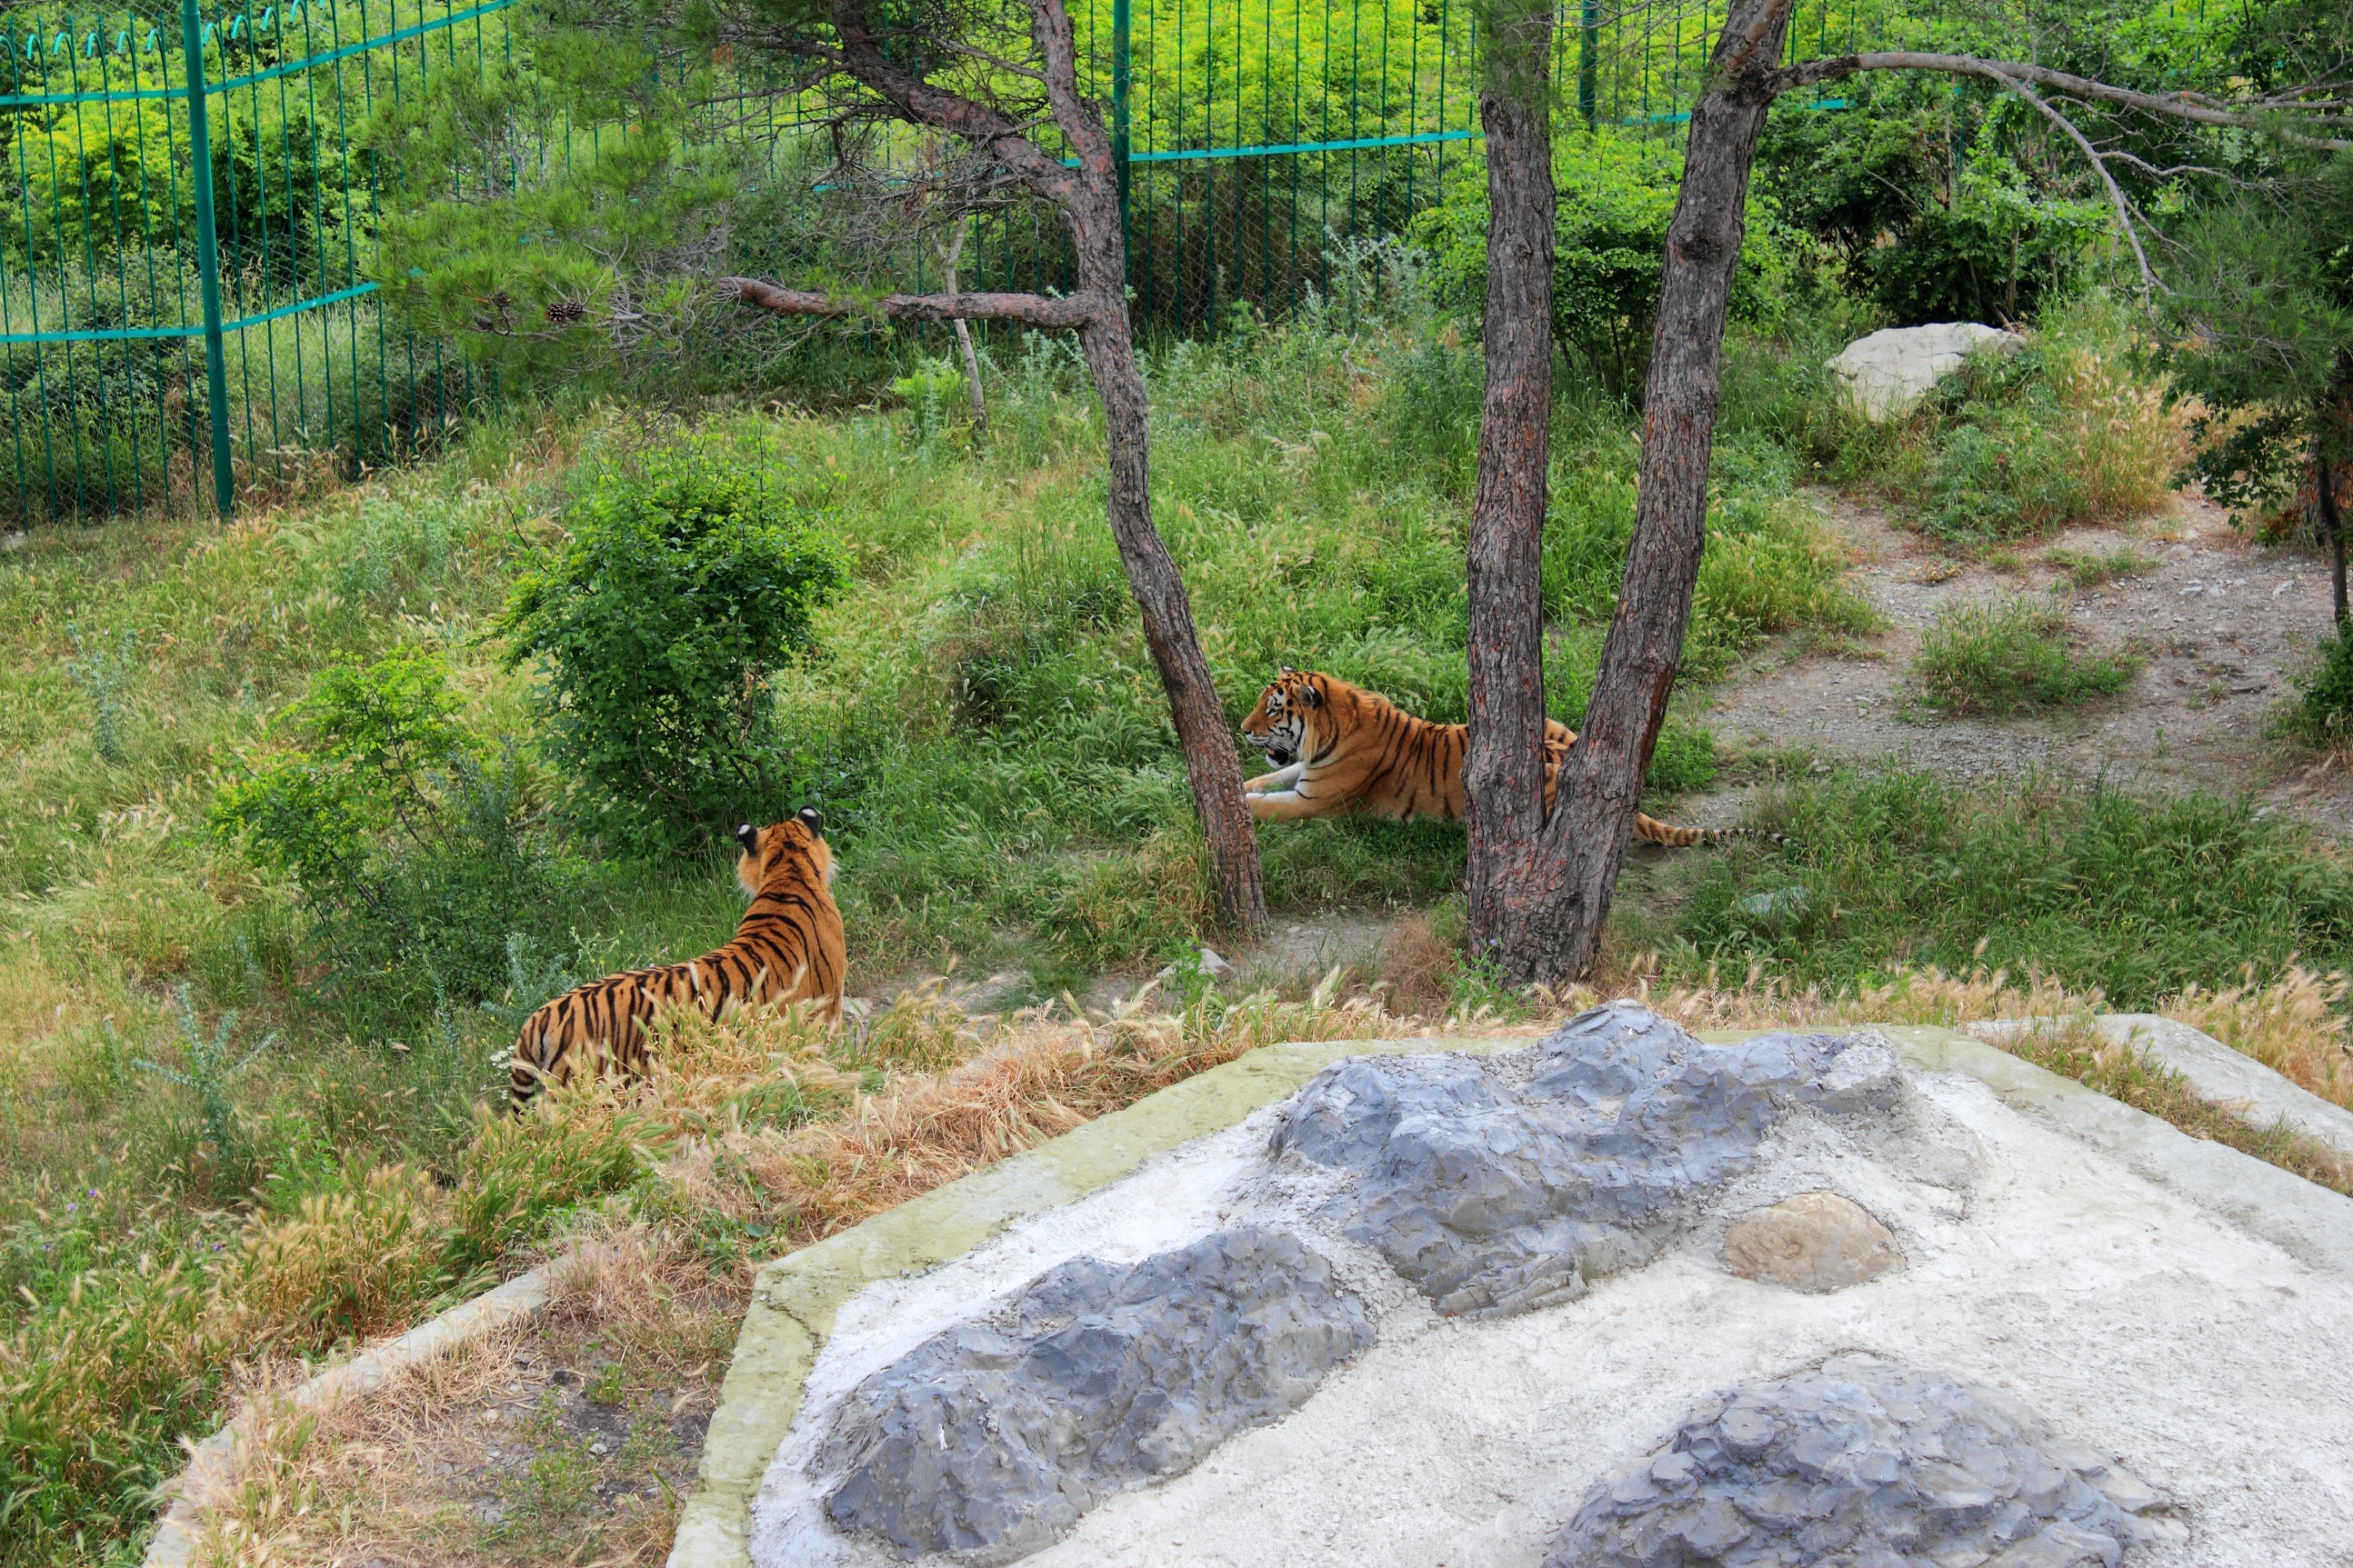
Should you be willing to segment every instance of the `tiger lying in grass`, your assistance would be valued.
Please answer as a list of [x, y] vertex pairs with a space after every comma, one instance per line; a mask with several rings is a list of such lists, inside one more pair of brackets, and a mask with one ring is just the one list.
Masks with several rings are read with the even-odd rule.
[[649, 1032], [659, 1009], [687, 1005], [715, 1020], [730, 1008], [768, 1001], [815, 1000], [818, 1016], [838, 1024], [842, 1013], [846, 939], [842, 919], [829, 890], [835, 865], [816, 809], [804, 807], [795, 817], [762, 829], [746, 823], [738, 828], [737, 881], [752, 900], [731, 942], [692, 962], [621, 973], [583, 985], [543, 1005], [526, 1020], [511, 1058], [511, 1095], [516, 1109], [529, 1105], [543, 1084], [613, 1069], [625, 1078], [642, 1077], [648, 1068]]
[[[1384, 698], [1328, 675], [1283, 668], [1242, 726], [1247, 741], [1280, 765], [1277, 771], [1246, 782], [1245, 799], [1257, 820], [1292, 820], [1356, 812], [1409, 821], [1427, 815], [1459, 820], [1466, 814], [1462, 773], [1467, 746], [1467, 726], [1430, 722], [1405, 713]], [[1781, 834], [1746, 828], [1699, 828], [1669, 825], [1638, 813], [1633, 832], [1642, 841], [1683, 847], [1747, 836], [1786, 842]], [[1567, 726], [1547, 720], [1545, 744], [1545, 804], [1551, 807], [1559, 764], [1577, 737]]]

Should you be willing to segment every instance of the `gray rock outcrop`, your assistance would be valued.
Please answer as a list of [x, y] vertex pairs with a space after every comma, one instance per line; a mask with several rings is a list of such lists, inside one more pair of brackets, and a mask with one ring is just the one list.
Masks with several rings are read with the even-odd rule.
[[1875, 424], [1905, 414], [1942, 379], [1960, 370], [1972, 352], [2015, 353], [2025, 341], [2016, 334], [1974, 322], [1953, 322], [1880, 330], [1852, 342], [1825, 365], [1843, 380], [1859, 411]]
[[926, 1552], [964, 1552], [981, 1561], [1008, 1561], [1051, 1542], [1097, 1501], [1140, 1481], [1183, 1473], [1225, 1436], [1273, 1421], [1303, 1403], [1327, 1373], [1375, 1338], [1360, 1303], [1336, 1283], [1327, 1261], [1287, 1234], [1243, 1226], [1127, 1267], [1081, 1257], [1028, 1284], [993, 1321], [963, 1325], [938, 1334], [858, 1384], [817, 1458], [817, 1473], [839, 1476], [824, 1500], [834, 1526], [910, 1558]]
[[1845, 1124], [1885, 1126], [1905, 1093], [1893, 1052], [1877, 1037], [1775, 1034], [1729, 1047], [1709, 1047], [1638, 1005], [1616, 1003], [1578, 1016], [1531, 1051], [1501, 1056], [1359, 1058], [1335, 1064], [1303, 1088], [1272, 1142], [1275, 1162], [1303, 1161], [1345, 1175], [1346, 1184], [1320, 1211], [1348, 1237], [1374, 1248], [1447, 1314], [1490, 1315], [1578, 1295], [1587, 1280], [1647, 1261], [1691, 1219], [1704, 1200], [1754, 1164], [1761, 1142], [1786, 1116], [1806, 1112]]
[[1905, 1258], [1892, 1233], [1870, 1213], [1848, 1198], [1831, 1192], [1800, 1193], [1737, 1221], [1727, 1228], [1723, 1246], [1723, 1258], [1729, 1271], [1740, 1277], [1812, 1293], [1823, 1293], [1843, 1289], [1904, 1266]]
[[2180, 1526], [2158, 1514], [2145, 1521], [2133, 1515], [2162, 1507], [2163, 1499], [2102, 1453], [2055, 1437], [2041, 1419], [2007, 1394], [1938, 1373], [1851, 1355], [1787, 1378], [1740, 1388], [1694, 1409], [1667, 1447], [1621, 1468], [1597, 1485], [1563, 1531], [1545, 1568], [1905, 1568], [1963, 1563], [1992, 1568], [2116, 1568], [2125, 1547], [2147, 1535], [2180, 1536]]

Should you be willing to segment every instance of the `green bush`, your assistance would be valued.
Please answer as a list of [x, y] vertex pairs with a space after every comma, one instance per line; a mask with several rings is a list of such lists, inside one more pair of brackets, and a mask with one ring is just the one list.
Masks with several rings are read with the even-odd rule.
[[1877, 304], [1898, 326], [1955, 320], [2009, 325], [2030, 318], [2073, 286], [2084, 248], [2103, 231], [2106, 218], [2100, 206], [2060, 195], [2071, 175], [2012, 157], [1989, 132], [1994, 116], [2010, 111], [1993, 93], [1948, 91], [1945, 84], [1901, 80], [1858, 81], [1846, 90], [1859, 102], [1849, 113], [1776, 114], [1760, 143], [1757, 181], [1785, 221], [1841, 253], [1848, 289]]
[[214, 827], [259, 863], [295, 881], [333, 960], [324, 986], [349, 1009], [395, 1016], [418, 1010], [439, 992], [467, 1003], [497, 994], [508, 979], [508, 939], [516, 931], [567, 952], [570, 934], [562, 891], [568, 878], [553, 856], [531, 775], [512, 747], [494, 748], [461, 726], [445, 660], [427, 649], [406, 645], [368, 666], [348, 661], [322, 670], [310, 695], [280, 714], [270, 732], [288, 748], [253, 759], [245, 775], [219, 791], [211, 811]]
[[1975, 712], [2021, 712], [2069, 704], [2123, 689], [2142, 661], [2131, 653], [2091, 654], [2069, 643], [2067, 613], [2047, 602], [2016, 599], [2001, 603], [1957, 605], [1945, 609], [1925, 633], [1909, 671], [1915, 700], [1957, 714]]
[[[1662, 270], [1664, 244], [1681, 179], [1681, 155], [1672, 144], [1643, 135], [1606, 131], [1575, 132], [1556, 142], [1553, 161], [1557, 195], [1555, 244], [1553, 336], [1570, 364], [1612, 400], [1637, 405], [1642, 395]], [[1416, 243], [1430, 250], [1432, 283], [1440, 304], [1472, 317], [1483, 314], [1488, 216], [1483, 182], [1474, 165], [1453, 179], [1446, 202], [1420, 215], [1411, 229]], [[1786, 232], [1761, 205], [1751, 204], [1733, 301], [1736, 314], [1751, 317], [1763, 310], [1769, 279], [1787, 274]]]
[[2281, 715], [2281, 731], [2316, 748], [2343, 747], [2353, 735], [2353, 638], [2340, 635], [2321, 643], [2318, 661], [2312, 669], [2293, 680], [2299, 699]]
[[496, 625], [514, 666], [537, 656], [545, 662], [538, 697], [558, 759], [589, 790], [604, 826], [622, 842], [648, 851], [677, 850], [747, 818], [782, 816], [795, 792], [795, 752], [774, 721], [772, 677], [815, 645], [810, 614], [841, 589], [847, 575], [836, 547], [818, 532], [814, 517], [714, 442], [674, 440], [604, 465], [565, 514], [571, 537], [543, 567], [518, 580]]

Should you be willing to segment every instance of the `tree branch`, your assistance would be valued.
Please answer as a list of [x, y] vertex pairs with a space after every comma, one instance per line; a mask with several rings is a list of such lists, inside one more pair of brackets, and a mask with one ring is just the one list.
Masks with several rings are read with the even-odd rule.
[[2090, 162], [2104, 184], [2124, 232], [2136, 256], [2145, 298], [2163, 287], [2150, 268], [2135, 221], [2135, 210], [2108, 169], [2105, 158], [2068, 117], [2061, 113], [2023, 83], [1989, 66], [1983, 73], [2033, 107], [2061, 129], [2074, 142]]
[[[985, 292], [917, 295], [889, 295], [870, 307], [892, 320], [931, 321], [963, 320], [1000, 321], [1051, 329], [1078, 329], [1093, 320], [1092, 302], [1079, 297], [1065, 298], [1027, 293]], [[721, 295], [782, 315], [846, 318], [868, 307], [819, 291], [786, 289], [752, 278], [723, 277], [714, 280]]]
[[976, 146], [986, 148], [1037, 193], [1067, 208], [1079, 194], [1072, 172], [1031, 142], [1011, 120], [999, 111], [964, 96], [937, 88], [887, 60], [872, 35], [861, 0], [835, 0], [830, 11], [846, 69], [906, 119], [953, 134]]
[[[1831, 57], [1764, 73], [1766, 90], [1777, 94], [1869, 71], [1919, 70], [2030, 83], [2063, 95], [2207, 124], [2253, 130], [2271, 130], [2296, 144], [2327, 151], [2353, 151], [2353, 140], [2312, 134], [2277, 124], [2266, 117], [2308, 110], [2308, 106], [2294, 100], [2258, 100], [2229, 110], [2208, 106], [2183, 93], [2153, 94], [2118, 87], [2030, 63], [1989, 60], [1969, 56], [1902, 51], [1882, 51]], [[2335, 121], [2325, 121], [2323, 129], [2336, 130]]]
[[1044, 62], [1048, 100], [1057, 124], [1084, 169], [1100, 179], [1116, 180], [1110, 139], [1098, 116], [1089, 111], [1078, 95], [1076, 85], [1074, 33], [1065, 7], [1044, 0], [1029, 0], [1032, 37]]

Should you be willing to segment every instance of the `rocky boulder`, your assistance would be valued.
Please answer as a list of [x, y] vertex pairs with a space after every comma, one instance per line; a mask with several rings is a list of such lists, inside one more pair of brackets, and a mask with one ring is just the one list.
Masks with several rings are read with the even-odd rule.
[[1762, 1142], [1785, 1118], [1799, 1113], [1875, 1129], [1894, 1118], [1905, 1089], [1891, 1048], [1875, 1036], [1769, 1035], [1734, 1046], [1710, 1047], [1634, 1004], [1615, 1004], [1581, 1014], [1531, 1051], [1499, 1055], [1349, 1059], [1328, 1068], [1301, 1091], [1271, 1142], [1276, 1168], [1302, 1162], [1345, 1178], [1318, 1212], [1346, 1237], [1375, 1249], [1447, 1314], [1490, 1315], [1580, 1295], [1588, 1279], [1648, 1262], [1720, 1189], [1753, 1166]]
[[1972, 353], [2014, 353], [2025, 342], [2020, 335], [1974, 322], [1952, 322], [1882, 330], [1853, 342], [1825, 365], [1844, 381], [1856, 406], [1867, 419], [1876, 423], [1903, 416], [1941, 380], [1959, 370]]
[[2126, 1548], [2143, 1538], [2180, 1539], [2183, 1529], [2161, 1511], [2165, 1500], [2100, 1451], [2054, 1436], [2045, 1422], [2005, 1393], [1943, 1373], [1854, 1355], [1790, 1376], [1738, 1388], [1694, 1410], [1666, 1447], [1620, 1468], [1594, 1487], [1546, 1560], [1546, 1568], [1663, 1568], [1666, 1564], [1756, 1568], [1802, 1568], [1834, 1563], [1866, 1568], [1968, 1563], [1989, 1568], [2116, 1568]]
[[1125, 1267], [1082, 1256], [1034, 1279], [991, 1318], [943, 1331], [862, 1381], [849, 1397], [817, 1459], [817, 1470], [836, 1477], [823, 1505], [834, 1527], [909, 1559], [931, 1551], [965, 1553], [968, 1561], [1005, 1562], [1050, 1543], [1098, 1501], [1134, 1484], [1182, 1473], [1226, 1437], [1279, 1418], [1304, 1403], [1328, 1371], [1372, 1342], [1375, 1333], [1357, 1300], [1338, 1286], [1325, 1259], [1282, 1233], [1245, 1225]]

